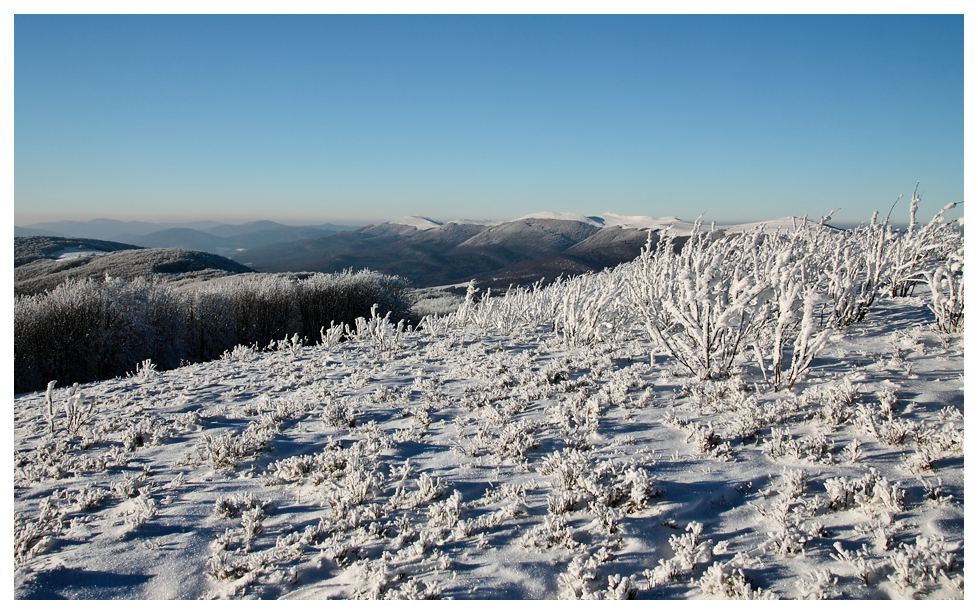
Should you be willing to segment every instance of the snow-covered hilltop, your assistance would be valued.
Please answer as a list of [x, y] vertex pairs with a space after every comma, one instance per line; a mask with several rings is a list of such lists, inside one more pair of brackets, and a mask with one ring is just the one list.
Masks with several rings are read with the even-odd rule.
[[414, 227], [419, 230], [426, 230], [439, 227], [444, 223], [426, 217], [416, 216], [404, 216], [390, 221], [389, 224], [408, 226]]

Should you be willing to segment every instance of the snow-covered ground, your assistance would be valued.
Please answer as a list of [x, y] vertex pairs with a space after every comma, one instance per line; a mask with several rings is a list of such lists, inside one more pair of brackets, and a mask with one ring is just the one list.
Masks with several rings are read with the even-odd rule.
[[[161, 373], [143, 367], [135, 376], [79, 386], [80, 399], [62, 386], [51, 391], [56, 433], [50, 435], [44, 391], [15, 397], [15, 597], [185, 599], [220, 597], [307, 598], [735, 598], [963, 598], [964, 565], [963, 334], [938, 334], [922, 298], [881, 298], [865, 320], [834, 333], [806, 376], [788, 392], [765, 389], [747, 365], [733, 378], [699, 382], [636, 336], [577, 347], [565, 345], [548, 324], [504, 335], [471, 325], [405, 333], [396, 339], [352, 341], [258, 353], [240, 349], [226, 359]], [[67, 423], [66, 406], [78, 421]]]
[[70, 260], [85, 257], [102, 255], [108, 252], [103, 251], [83, 248], [67, 248], [49, 255], [48, 257], [59, 260]]

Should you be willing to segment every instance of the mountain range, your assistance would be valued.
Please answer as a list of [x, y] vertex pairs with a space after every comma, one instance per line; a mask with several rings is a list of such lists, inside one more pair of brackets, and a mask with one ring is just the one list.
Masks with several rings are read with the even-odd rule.
[[[309, 239], [242, 250], [229, 257], [259, 271], [275, 272], [300, 270], [330, 272], [367, 267], [384, 273], [400, 275], [419, 287], [461, 284], [474, 279], [481, 285], [499, 288], [603, 269], [634, 259], [650, 237], [654, 244], [666, 228], [679, 237], [678, 246], [691, 231], [694, 223], [671, 217], [626, 216], [610, 213], [589, 217], [574, 213], [540, 212], [504, 222], [483, 222], [468, 220], [442, 222], [428, 218], [409, 216], [351, 231], [343, 231]], [[792, 217], [768, 222], [768, 226], [791, 227]], [[757, 224], [719, 227], [739, 232]]]
[[[408, 216], [360, 228], [326, 224], [319, 226], [289, 226], [269, 221], [232, 225], [209, 222], [176, 225], [96, 220], [87, 223], [63, 222], [15, 228], [15, 234], [62, 231], [95, 239], [106, 239], [141, 247], [186, 249], [219, 254], [259, 272], [311, 271], [328, 272], [366, 268], [403, 277], [418, 288], [462, 284], [474, 279], [480, 284], [497, 288], [599, 270], [636, 258], [650, 237], [654, 243], [666, 228], [681, 238], [690, 232], [694, 223], [671, 217], [628, 216], [610, 213], [590, 217], [574, 213], [540, 212], [503, 222], [460, 220], [445, 222], [417, 216]], [[765, 223], [769, 226], [789, 227], [801, 221], [790, 217]], [[757, 225], [717, 226], [733, 233]]]
[[30, 236], [81, 237], [131, 244], [142, 247], [175, 248], [204, 251], [226, 256], [240, 249], [247, 249], [277, 243], [289, 242], [312, 238], [335, 232], [354, 230], [360, 227], [329, 224], [313, 226], [291, 226], [265, 220], [238, 224], [227, 224], [211, 221], [184, 223], [125, 222], [108, 219], [97, 219], [89, 222], [66, 221], [36, 224], [22, 227], [15, 226], [15, 237]]

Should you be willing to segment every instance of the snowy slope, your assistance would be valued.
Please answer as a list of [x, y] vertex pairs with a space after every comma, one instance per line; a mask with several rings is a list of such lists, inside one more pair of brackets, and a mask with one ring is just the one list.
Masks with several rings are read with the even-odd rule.
[[516, 218], [510, 221], [526, 220], [530, 219], [543, 220], [552, 220], [573, 221], [600, 227], [602, 224], [588, 217], [576, 213], [568, 212], [541, 212], [533, 213]]
[[426, 230], [439, 227], [443, 223], [425, 217], [417, 216], [404, 216], [387, 222], [390, 224], [409, 226], [413, 227], [419, 230]]
[[692, 228], [693, 224], [674, 217], [629, 216], [606, 212], [591, 219], [598, 219], [604, 227], [611, 227], [615, 226], [632, 229], [642, 229], [663, 230], [671, 227], [674, 233], [688, 235]]
[[[753, 388], [751, 377], [702, 382], [685, 376], [632, 331], [590, 347], [566, 346], [547, 323], [502, 334], [470, 325], [358, 340], [257, 354], [241, 349], [225, 360], [81, 386], [81, 405], [98, 412], [69, 437], [62, 412], [50, 437], [43, 392], [14, 398], [16, 542], [22, 546], [13, 584], [16, 598], [194, 599], [215, 597], [312, 598], [546, 598], [567, 597], [708, 598], [741, 596], [889, 598], [963, 598], [963, 335], [937, 335], [921, 298], [881, 299], [868, 319], [835, 335], [806, 379], [789, 392]], [[858, 413], [884, 403], [892, 409], [891, 429], [907, 428], [903, 439], [868, 431]], [[927, 462], [914, 451], [914, 438], [940, 439], [943, 453]], [[68, 388], [53, 390], [54, 408], [72, 403]]]
[[760, 222], [726, 225], [721, 226], [728, 232], [745, 232], [762, 225], [769, 230], [791, 230], [804, 224], [819, 224], [818, 218], [814, 220], [791, 216]]

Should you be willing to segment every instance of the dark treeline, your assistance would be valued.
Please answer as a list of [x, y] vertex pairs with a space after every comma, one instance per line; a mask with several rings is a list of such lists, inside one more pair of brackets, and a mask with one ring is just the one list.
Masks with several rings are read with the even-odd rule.
[[14, 331], [14, 393], [43, 389], [51, 379], [66, 385], [116, 377], [136, 370], [138, 364], [149, 358], [163, 371], [184, 364], [212, 360], [238, 345], [265, 345], [298, 334], [310, 343], [319, 341], [321, 326], [329, 327], [332, 321], [352, 324], [357, 317], [369, 317], [371, 307], [377, 303], [382, 314], [391, 311], [394, 318], [406, 317], [408, 308], [407, 289], [402, 279], [364, 270], [358, 273], [314, 274], [303, 278], [280, 275], [236, 275], [190, 289], [177, 289], [164, 281], [137, 279], [131, 282], [116, 278], [70, 280], [43, 294], [15, 298]]

